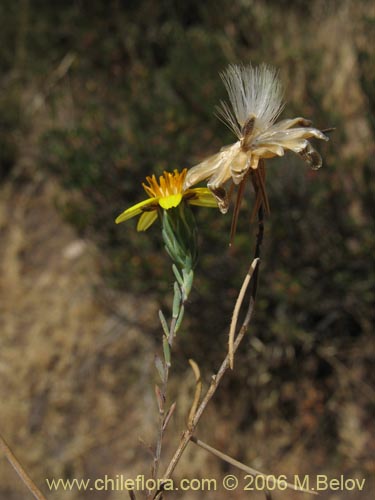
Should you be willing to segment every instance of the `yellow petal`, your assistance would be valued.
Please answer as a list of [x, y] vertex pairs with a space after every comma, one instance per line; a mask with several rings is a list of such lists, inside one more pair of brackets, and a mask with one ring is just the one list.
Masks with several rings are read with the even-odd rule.
[[158, 201], [158, 198], [152, 198], [145, 200], [129, 208], [120, 214], [115, 220], [116, 224], [123, 222], [135, 216], [140, 214], [142, 212], [142, 208], [152, 204]]
[[192, 205], [198, 206], [218, 208], [217, 202], [212, 193], [209, 189], [205, 188], [193, 188], [195, 189], [190, 189], [185, 192], [185, 196], [187, 194], [194, 193], [194, 197], [188, 199], [188, 203]]
[[164, 209], [167, 210], [171, 208], [177, 207], [181, 202], [182, 198], [182, 193], [177, 193], [179, 194], [174, 194], [163, 197], [160, 197], [158, 201], [160, 206]]
[[157, 210], [153, 210], [153, 211], [144, 212], [139, 219], [137, 226], [137, 231], [145, 231], [154, 223], [157, 218]]

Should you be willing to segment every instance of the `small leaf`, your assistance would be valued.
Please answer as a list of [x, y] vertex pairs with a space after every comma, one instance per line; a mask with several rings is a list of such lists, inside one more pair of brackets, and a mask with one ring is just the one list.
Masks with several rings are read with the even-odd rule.
[[175, 410], [176, 406], [176, 402], [174, 402], [169, 409], [165, 418], [163, 422], [163, 433], [167, 427], [168, 424]]
[[184, 314], [185, 308], [183, 304], [180, 309], [179, 315], [176, 322], [175, 329], [175, 334], [177, 333], [181, 325], [183, 317], [184, 317]]
[[196, 382], [195, 388], [195, 392], [193, 402], [189, 413], [188, 422], [188, 428], [192, 427], [193, 423], [200, 399], [201, 394], [202, 390], [202, 384], [199, 366], [197, 364], [193, 359], [189, 359], [189, 362], [194, 374]]
[[194, 273], [192, 269], [189, 270], [183, 269], [183, 276], [184, 284], [182, 288], [183, 289], [184, 297], [184, 301], [187, 300], [192, 288], [194, 276]]
[[155, 355], [155, 360], [154, 358], [155, 366], [162, 382], [166, 381], [165, 380], [165, 367], [161, 359], [158, 355]]
[[168, 340], [165, 336], [163, 339], [163, 350], [165, 362], [168, 367], [172, 366], [171, 365], [171, 361], [170, 348], [168, 341]]
[[200, 382], [201, 380], [200, 370], [198, 365], [194, 360], [190, 358], [188, 361], [193, 371], [196, 381], [196, 383]]
[[159, 310], [159, 319], [163, 329], [165, 335], [168, 339], [169, 334], [169, 330], [166, 319], [162, 310]]
[[181, 288], [183, 287], [183, 279], [176, 265], [174, 263], [172, 266], [172, 269], [177, 281]]
[[159, 411], [161, 413], [163, 413], [164, 409], [164, 405], [165, 399], [159, 386], [157, 385], [155, 385], [155, 393]]
[[177, 282], [175, 282], [174, 285], [174, 296], [173, 301], [172, 316], [173, 318], [177, 318], [179, 314], [181, 303], [181, 301], [182, 297], [180, 288]]

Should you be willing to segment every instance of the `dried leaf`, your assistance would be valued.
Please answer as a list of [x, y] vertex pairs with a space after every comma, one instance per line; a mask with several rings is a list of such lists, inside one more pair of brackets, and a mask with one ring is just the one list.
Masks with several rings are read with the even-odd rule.
[[160, 414], [161, 413], [164, 411], [164, 407], [165, 399], [161, 390], [159, 386], [157, 385], [155, 385], [155, 394]]
[[196, 382], [194, 398], [189, 414], [188, 421], [189, 428], [192, 424], [199, 402], [202, 390], [202, 385], [200, 372], [199, 368], [197, 364], [194, 360], [190, 359], [189, 360], [190, 366], [191, 366], [195, 376]]
[[167, 427], [168, 424], [175, 410], [176, 406], [176, 402], [174, 402], [169, 409], [165, 418], [163, 422], [163, 433]]

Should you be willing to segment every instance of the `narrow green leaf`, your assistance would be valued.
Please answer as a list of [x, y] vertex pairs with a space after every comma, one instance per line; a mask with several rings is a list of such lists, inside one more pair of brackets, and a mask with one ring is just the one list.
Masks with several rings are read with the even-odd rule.
[[166, 381], [165, 380], [165, 367], [161, 359], [158, 355], [155, 355], [155, 360], [154, 358], [155, 366], [162, 382]]
[[183, 269], [182, 271], [183, 275], [183, 279], [184, 283], [183, 288], [184, 295], [184, 299], [185, 301], [188, 297], [191, 291], [193, 285], [194, 273], [192, 269], [187, 270]]
[[172, 264], [172, 269], [176, 279], [181, 288], [183, 287], [183, 278], [180, 273], [176, 265], [174, 264]]
[[175, 329], [175, 334], [177, 333], [181, 325], [183, 317], [184, 317], [184, 314], [185, 308], [183, 304], [180, 309], [180, 311], [176, 322]]
[[170, 347], [168, 341], [168, 340], [165, 336], [163, 339], [163, 350], [165, 362], [168, 367], [172, 366], [171, 365], [171, 358]]
[[172, 316], [173, 318], [177, 318], [179, 314], [182, 298], [181, 291], [179, 286], [177, 282], [175, 282], [174, 285], [174, 296], [173, 301]]
[[169, 334], [169, 330], [166, 319], [162, 311], [163, 310], [159, 310], [159, 319], [163, 329], [163, 331], [166, 337], [168, 338]]

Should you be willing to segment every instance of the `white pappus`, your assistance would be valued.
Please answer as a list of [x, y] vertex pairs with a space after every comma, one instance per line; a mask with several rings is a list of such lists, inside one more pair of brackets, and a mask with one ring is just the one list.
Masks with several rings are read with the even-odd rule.
[[282, 87], [276, 70], [269, 66], [263, 64], [258, 67], [238, 65], [230, 65], [221, 75], [229, 96], [230, 105], [223, 101], [217, 108], [218, 117], [237, 135], [238, 141], [231, 145], [223, 147], [219, 152], [193, 167], [188, 171], [185, 181], [184, 190], [208, 178], [208, 185], [218, 202], [220, 210], [225, 214], [228, 209], [228, 199], [223, 185], [231, 178], [235, 185], [241, 184], [249, 171], [258, 169], [261, 160], [284, 155], [285, 150], [291, 150], [300, 156], [314, 169], [319, 169], [322, 165], [322, 158], [307, 139], [312, 138], [328, 140], [327, 136], [321, 131], [311, 126], [311, 122], [301, 117], [276, 121], [284, 106]]

